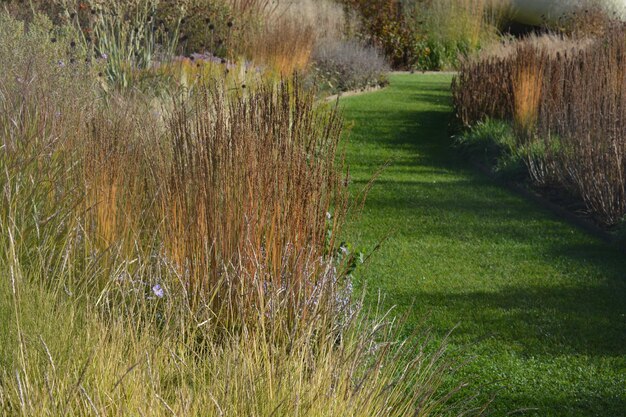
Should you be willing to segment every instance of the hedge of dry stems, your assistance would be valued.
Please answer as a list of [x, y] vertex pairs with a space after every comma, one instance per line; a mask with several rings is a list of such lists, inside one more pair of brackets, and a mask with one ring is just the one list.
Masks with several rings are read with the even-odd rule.
[[454, 99], [460, 120], [468, 126], [489, 118], [509, 120], [515, 126], [519, 149], [524, 149], [525, 161], [532, 179], [538, 185], [564, 188], [582, 200], [601, 222], [607, 225], [614, 225], [621, 221], [626, 213], [626, 31], [620, 23], [609, 23], [599, 35], [572, 40], [553, 38], [523, 40], [500, 50], [465, 62], [454, 82]]

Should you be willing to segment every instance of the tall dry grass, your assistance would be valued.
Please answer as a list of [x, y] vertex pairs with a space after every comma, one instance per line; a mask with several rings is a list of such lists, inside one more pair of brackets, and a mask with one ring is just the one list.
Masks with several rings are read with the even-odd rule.
[[611, 23], [601, 35], [583, 38], [575, 42], [555, 38], [522, 40], [506, 52], [487, 55], [465, 62], [454, 82], [454, 94], [457, 111], [462, 122], [468, 125], [489, 117], [511, 120], [521, 127], [520, 145], [526, 149], [528, 167], [533, 178], [539, 184], [563, 187], [582, 199], [590, 210], [604, 223], [610, 225], [618, 223], [626, 212], [625, 176], [626, 148], [626, 73], [624, 69], [626, 33], [622, 24]]
[[522, 48], [517, 49], [518, 63], [512, 75], [512, 79], [513, 119], [516, 127], [523, 132], [530, 132], [535, 128], [539, 114], [539, 110], [542, 95], [545, 59], [541, 54], [537, 57], [537, 52], [533, 49]]
[[[258, 308], [248, 290], [254, 287], [261, 297], [272, 292], [279, 293], [294, 310], [303, 311], [320, 283], [317, 276], [336, 249], [335, 236], [339, 231], [347, 205], [338, 147], [342, 124], [336, 110], [316, 106], [313, 91], [305, 91], [299, 79], [274, 84], [272, 80], [250, 84], [233, 84], [233, 78], [200, 79], [194, 90], [156, 105], [135, 94], [113, 93], [99, 104], [86, 104], [99, 96], [97, 84], [85, 63], [66, 64], [56, 57], [66, 54], [66, 37], [50, 41], [49, 23], [26, 33], [23, 25], [3, 15], [3, 52], [8, 58], [27, 47], [25, 56], [7, 60], [4, 66], [3, 101], [3, 150], [8, 157], [37, 159], [39, 176], [48, 174], [40, 152], [48, 152], [51, 161], [71, 164], [54, 186], [80, 197], [69, 214], [80, 229], [81, 243], [86, 251], [115, 252], [118, 257], [131, 259], [135, 254], [156, 251], [170, 260], [187, 286], [189, 297], [210, 297], [216, 314], [228, 308], [230, 295], [216, 292], [226, 287], [233, 295], [248, 296], [252, 308]], [[8, 165], [20, 175], [23, 164], [17, 158]], [[242, 281], [226, 283], [225, 276], [240, 276]], [[337, 265], [337, 280], [341, 279], [341, 265]], [[77, 78], [84, 90], [75, 91]], [[250, 276], [257, 288], [242, 278]]]
[[285, 75], [298, 71], [304, 71], [308, 67], [315, 46], [324, 42], [337, 40], [343, 37], [346, 24], [346, 17], [343, 7], [332, 0], [286, 0], [274, 2], [237, 0], [233, 2], [233, 10], [239, 10], [243, 20], [250, 22], [252, 16], [256, 21], [256, 25], [248, 23], [247, 27], [252, 29], [248, 30], [238, 49], [247, 57], [258, 64], [267, 66], [280, 74]]
[[314, 27], [307, 22], [300, 19], [283, 15], [277, 16], [266, 22], [247, 38], [241, 48], [245, 56], [249, 57], [255, 63], [263, 66], [284, 76], [291, 74], [295, 71], [303, 72], [307, 68], [316, 41]]
[[417, 9], [414, 13], [416, 19], [424, 25], [428, 34], [434, 41], [446, 44], [459, 43], [465, 43], [470, 51], [474, 50], [498, 39], [498, 29], [510, 10], [509, 0], [435, 0], [435, 1], [417, 2]]
[[[276, 88], [265, 84], [228, 95], [214, 82], [203, 86], [191, 103], [177, 103], [168, 127], [172, 135], [163, 153], [172, 157], [161, 170], [163, 176], [158, 180], [163, 186], [160, 200], [166, 249], [185, 274], [193, 290], [212, 291], [219, 286], [222, 273], [229, 272], [241, 277], [241, 281], [229, 283], [230, 294], [219, 294], [225, 299], [245, 293], [247, 302], [254, 305], [263, 294], [249, 293], [254, 286], [243, 278], [248, 277], [259, 284], [254, 290], [281, 291], [284, 297], [297, 303], [293, 307], [304, 313], [305, 303], [318, 283], [316, 277], [320, 259], [325, 257], [335, 246], [335, 236], [343, 219], [347, 203], [344, 195], [337, 148], [342, 126], [336, 111], [315, 109], [313, 93], [303, 91], [297, 80], [293, 82], [284, 81]], [[332, 224], [328, 224], [327, 213], [334, 212]]]
[[42, 10], [58, 22], [71, 23], [79, 29], [77, 38], [88, 52], [88, 57], [106, 55], [105, 75], [124, 88], [141, 86], [146, 79], [145, 69], [170, 60], [175, 54], [209, 53], [235, 62], [248, 61], [284, 76], [307, 69], [314, 46], [322, 37], [340, 38], [343, 34], [344, 18], [343, 9], [331, 0], [316, 1], [308, 0], [143, 0], [103, 2], [98, 0], [54, 0], [47, 2], [33, 1], [33, 10], [23, 11], [18, 7], [11, 7], [12, 12], [31, 17], [36, 10]]
[[279, 13], [283, 13], [289, 16], [293, 19], [299, 19], [305, 22], [314, 29], [316, 39], [321, 39], [325, 38], [334, 40], [343, 38], [346, 34], [346, 27], [349, 23], [349, 10], [347, 10], [335, 0], [283, 0]]
[[345, 183], [338, 143], [342, 125], [335, 108], [318, 107], [312, 93], [303, 89], [299, 79], [245, 86], [217, 78], [200, 84], [186, 95], [163, 101], [160, 106], [135, 91], [103, 94], [88, 65], [58, 65], [65, 56], [62, 33], [50, 47], [48, 26], [32, 24], [29, 30], [3, 13], [0, 17], [0, 225], [0, 401], [0, 414], [10, 416], [51, 415], [208, 415], [251, 416], [284, 415], [423, 416], [450, 413], [480, 414], [483, 410], [469, 408], [457, 389], [448, 389], [443, 382], [455, 364], [446, 361], [445, 345], [429, 343], [428, 331], [403, 341], [397, 321], [390, 315], [363, 312], [342, 269], [345, 256], [336, 243], [346, 206]]
[[[44, 53], [50, 43], [48, 30], [30, 34], [23, 40], [24, 26], [6, 17], [2, 30], [15, 33], [12, 44], [6, 37], [5, 56], [9, 57], [26, 45], [43, 54], [6, 62], [2, 89], [3, 135], [2, 151], [13, 175], [22, 178], [26, 169], [22, 159], [37, 161], [37, 179], [49, 174], [48, 184], [56, 194], [70, 193], [76, 200], [67, 214], [80, 230], [81, 245], [86, 252], [106, 253], [113, 258], [131, 259], [139, 253], [155, 252], [169, 259], [186, 285], [193, 305], [211, 298], [216, 317], [230, 306], [230, 296], [246, 296], [251, 309], [259, 307], [249, 290], [258, 291], [261, 298], [270, 293], [280, 294], [293, 309], [303, 312], [317, 288], [326, 259], [331, 259], [347, 204], [338, 147], [342, 124], [336, 110], [316, 106], [313, 92], [304, 90], [298, 78], [275, 85], [271, 80], [247, 86], [218, 78], [201, 81], [190, 94], [181, 95], [157, 105], [133, 94], [113, 93], [99, 103], [86, 104], [98, 96], [97, 82], [84, 86], [92, 76], [85, 64], [60, 65], [53, 55]], [[56, 181], [47, 169], [45, 156], [64, 176]], [[75, 92], [76, 76], [85, 90]], [[338, 270], [335, 284], [340, 285], [341, 265], [335, 265]], [[56, 164], [70, 164], [66, 170]], [[220, 293], [226, 287], [232, 294]], [[61, 45], [56, 52], [65, 53]]]
[[[356, 320], [350, 322], [340, 340], [331, 332], [320, 333], [327, 325], [314, 316], [287, 344], [277, 339], [275, 334], [244, 328], [237, 334], [218, 341], [207, 330], [207, 324], [166, 300], [145, 300], [136, 304], [134, 314], [149, 318], [140, 322], [115, 310], [111, 318], [103, 317], [99, 309], [78, 303], [75, 299], [52, 299], [47, 292], [24, 281], [17, 286], [15, 305], [18, 315], [8, 314], [6, 307], [12, 306], [10, 283], [5, 279], [0, 284], [0, 315], [3, 319], [3, 343], [0, 347], [0, 376], [0, 411], [7, 416], [46, 415], [106, 416], [110, 415], [195, 416], [286, 416], [299, 415], [322, 416], [349, 415], [355, 416], [456, 415], [481, 415], [482, 407], [470, 408], [456, 390], [442, 390], [443, 376], [457, 365], [447, 360], [445, 349], [425, 350], [429, 333], [417, 334], [413, 342], [396, 343], [400, 336], [398, 325], [386, 316], [372, 322]], [[311, 333], [320, 336], [312, 344]], [[176, 291], [170, 291], [167, 296], [177, 296]], [[38, 277], [26, 274], [25, 280]], [[171, 319], [163, 324], [162, 316]], [[17, 326], [15, 317], [22, 319]], [[120, 286], [120, 292], [129, 288]]]

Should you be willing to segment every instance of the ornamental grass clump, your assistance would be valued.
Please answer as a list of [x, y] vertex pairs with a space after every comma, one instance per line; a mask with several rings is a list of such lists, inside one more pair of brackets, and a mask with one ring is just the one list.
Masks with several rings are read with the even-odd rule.
[[[326, 267], [324, 259], [331, 257], [347, 205], [337, 151], [342, 125], [336, 111], [316, 107], [313, 94], [302, 90], [299, 80], [281, 82], [276, 88], [266, 83], [225, 92], [218, 82], [208, 82], [201, 86], [190, 102], [176, 103], [168, 126], [169, 138], [160, 154], [167, 155], [166, 164], [158, 169], [162, 173], [159, 202], [165, 251], [179, 267], [192, 292], [207, 293], [219, 287], [225, 273], [241, 279], [228, 284], [229, 294], [216, 294], [213, 299], [216, 311], [229, 307], [229, 297], [243, 297], [252, 305], [262, 301], [265, 292], [278, 291], [304, 315], [307, 300], [317, 284], [317, 269]], [[330, 224], [326, 214], [333, 211]]]
[[513, 116], [515, 127], [521, 130], [522, 134], [530, 132], [535, 128], [537, 121], [542, 91], [542, 84], [545, 59], [540, 55], [538, 56], [535, 50], [531, 49], [520, 48], [517, 52], [519, 63], [516, 67], [513, 76], [512, 83], [513, 89], [512, 93], [513, 99]]
[[302, 71], [307, 68], [315, 42], [315, 30], [308, 22], [292, 16], [280, 15], [272, 18], [271, 22], [266, 22], [244, 42], [241, 48], [244, 55], [250, 57], [256, 64], [265, 66], [283, 76], [291, 74], [295, 71]]
[[[230, 316], [244, 317], [276, 296], [292, 310], [291, 318], [307, 316], [306, 310], [329, 285], [343, 286], [341, 263], [334, 259], [338, 246], [336, 238], [348, 207], [338, 145], [343, 123], [336, 110], [317, 105], [313, 91], [305, 91], [299, 79], [238, 84], [221, 77], [203, 80], [192, 91], [160, 102], [121, 92], [107, 95], [106, 100], [94, 101], [101, 94], [87, 64], [61, 67], [55, 63], [68, 53], [60, 46], [58, 51], [24, 59], [10, 59], [25, 46], [45, 50], [48, 31], [29, 31], [6, 15], [5, 30], [16, 33], [14, 37], [2, 37], [6, 44], [2, 87], [2, 150], [9, 186], [27, 181], [30, 167], [37, 192], [46, 187], [45, 200], [31, 203], [38, 219], [28, 231], [36, 231], [60, 216], [64, 218], [63, 227], [73, 227], [71, 247], [85, 255], [74, 263], [110, 272], [140, 256], [167, 259], [177, 281], [184, 282], [187, 302], [195, 306], [208, 303], [215, 316], [213, 321], [230, 329], [243, 323], [230, 323]], [[247, 311], [234, 313], [236, 297], [248, 302]], [[106, 275], [94, 286], [101, 289], [109, 285]], [[16, 185], [15, 198], [28, 198], [29, 192], [19, 192]], [[56, 203], [67, 198], [67, 207]], [[74, 285], [82, 285], [78, 273]], [[6, 209], [16, 206], [7, 200]]]
[[136, 87], [142, 83], [145, 72], [141, 71], [149, 69], [157, 62], [172, 59], [177, 49], [180, 36], [180, 23], [182, 11], [166, 24], [158, 18], [158, 0], [137, 0], [129, 2], [114, 1], [105, 6], [95, 3], [80, 2], [74, 6], [66, 6], [64, 12], [69, 18], [71, 24], [77, 27], [81, 34], [82, 46], [94, 60], [103, 60], [105, 70], [104, 74], [115, 87], [123, 88]]
[[439, 0], [437, 1], [410, 1], [408, 9], [410, 22], [420, 30], [423, 38], [420, 43], [424, 51], [418, 62], [421, 67], [427, 69], [446, 69], [457, 68], [461, 59], [470, 54], [496, 43], [501, 39], [500, 32], [510, 13], [510, 1], [506, 0]]

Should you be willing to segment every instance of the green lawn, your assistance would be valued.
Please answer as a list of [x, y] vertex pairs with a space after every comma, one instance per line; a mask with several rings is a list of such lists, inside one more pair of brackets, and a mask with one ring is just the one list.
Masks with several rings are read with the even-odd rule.
[[347, 152], [354, 191], [361, 189], [384, 162], [392, 161], [372, 188], [361, 216], [352, 222], [347, 238], [352, 244], [370, 249], [389, 236], [367, 264], [356, 271], [357, 282], [366, 282], [372, 303], [377, 289], [383, 290], [387, 304], [410, 309], [408, 328], [428, 315], [430, 324], [440, 336], [459, 323], [451, 338], [451, 351], [476, 358], [458, 377], [498, 392], [493, 407], [496, 416], [520, 408], [537, 408], [525, 415], [550, 416], [626, 416], [626, 257], [613, 248], [589, 236], [545, 210], [502, 187], [471, 168], [452, 147], [448, 126], [453, 120], [449, 87], [450, 75], [396, 75], [386, 90], [340, 100], [351, 131]]

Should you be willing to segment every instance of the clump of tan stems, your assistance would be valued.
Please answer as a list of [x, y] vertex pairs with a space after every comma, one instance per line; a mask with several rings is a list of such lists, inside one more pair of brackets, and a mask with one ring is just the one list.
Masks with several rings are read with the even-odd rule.
[[268, 67], [281, 75], [291, 74], [295, 71], [303, 71], [308, 66], [315, 41], [315, 32], [312, 26], [298, 18], [292, 18], [283, 15], [272, 19], [271, 23], [267, 22], [260, 28], [253, 38], [247, 41], [243, 49], [246, 55], [251, 57], [255, 63]]
[[[343, 8], [331, 0], [287, 0], [271, 2], [264, 0], [231, 0], [233, 9], [241, 16], [240, 21], [247, 22], [247, 35], [238, 48], [241, 52], [257, 64], [264, 65], [283, 75], [304, 70], [309, 64], [312, 52], [316, 43], [328, 39], [338, 39], [342, 37], [345, 24], [345, 18]], [[256, 21], [256, 25], [249, 22], [253, 19]]]
[[[235, 271], [236, 276], [248, 276], [260, 283], [258, 287], [248, 282], [230, 282], [231, 294], [218, 294], [222, 300], [241, 295], [253, 306], [263, 294], [250, 293], [265, 284], [267, 291], [282, 291], [285, 298], [308, 297], [317, 283], [316, 276], [319, 262], [335, 245], [335, 238], [346, 208], [343, 180], [337, 168], [337, 147], [342, 125], [336, 111], [315, 109], [313, 94], [302, 91], [298, 83], [283, 81], [278, 88], [265, 85], [228, 95], [214, 82], [205, 84], [190, 103], [177, 103], [168, 128], [172, 135], [163, 153], [172, 157], [162, 169], [162, 193], [160, 198], [166, 251], [180, 267], [193, 291], [211, 291], [218, 287], [223, 273]], [[305, 300], [297, 300], [295, 307], [303, 313]], [[334, 211], [332, 224], [328, 223], [327, 214]]]
[[533, 130], [537, 121], [542, 92], [542, 85], [545, 59], [539, 54], [538, 56], [535, 50], [521, 47], [517, 51], [517, 55], [519, 62], [514, 69], [512, 81], [513, 115], [514, 122], [517, 128], [524, 132], [529, 132]]

